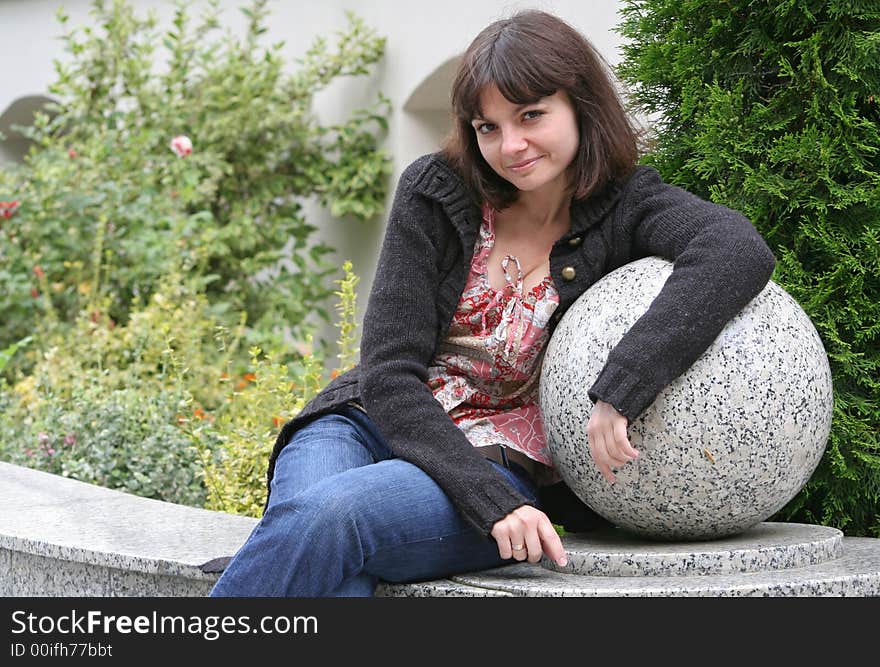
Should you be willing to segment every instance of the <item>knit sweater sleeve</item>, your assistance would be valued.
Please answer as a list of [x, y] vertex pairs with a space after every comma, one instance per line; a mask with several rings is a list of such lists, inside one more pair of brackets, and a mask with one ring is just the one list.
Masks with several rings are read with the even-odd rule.
[[615, 245], [623, 255], [613, 259], [618, 266], [643, 256], [658, 255], [674, 262], [673, 272], [646, 312], [640, 317], [612, 350], [603, 369], [588, 394], [593, 401], [604, 400], [632, 421], [652, 403], [660, 391], [688, 368], [711, 344], [724, 327], [768, 282], [775, 266], [775, 257], [750, 221], [736, 211], [704, 200], [678, 187], [663, 183], [658, 173], [652, 168], [640, 167], [625, 189], [615, 215], [614, 224]]
[[437, 210], [438, 204], [420, 194], [415, 186], [424, 171], [424, 158], [411, 165], [402, 175], [391, 210], [364, 321], [361, 345], [361, 368], [360, 391], [364, 407], [389, 444], [394, 454], [424, 470], [444, 491], [466, 520], [487, 537], [496, 522], [518, 507], [532, 502], [510, 485], [475, 449], [443, 409], [427, 386], [428, 366], [432, 360], [440, 323], [437, 308], [440, 273], [438, 266], [441, 226], [450, 224]]

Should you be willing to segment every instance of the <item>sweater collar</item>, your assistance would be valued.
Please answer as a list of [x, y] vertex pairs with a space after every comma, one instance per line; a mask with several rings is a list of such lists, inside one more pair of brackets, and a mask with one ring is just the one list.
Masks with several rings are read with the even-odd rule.
[[443, 209], [446, 215], [458, 234], [465, 252], [472, 252], [479, 232], [481, 217], [481, 209], [474, 201], [460, 177], [449, 166], [440, 153], [432, 155], [423, 171], [417, 176], [413, 184], [414, 191], [438, 203]]

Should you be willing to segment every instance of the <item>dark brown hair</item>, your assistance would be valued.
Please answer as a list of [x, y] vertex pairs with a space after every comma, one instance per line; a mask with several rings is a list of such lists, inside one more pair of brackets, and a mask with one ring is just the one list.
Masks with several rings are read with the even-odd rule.
[[628, 175], [634, 167], [638, 156], [638, 135], [616, 92], [608, 65], [586, 38], [564, 21], [546, 12], [528, 10], [491, 24], [478, 34], [464, 54], [452, 87], [452, 105], [455, 124], [444, 146], [444, 153], [450, 164], [460, 172], [478, 200], [499, 209], [511, 205], [518, 196], [517, 188], [496, 174], [482, 156], [471, 121], [480, 114], [479, 96], [486, 86], [495, 84], [504, 97], [514, 104], [531, 104], [562, 89], [573, 104], [579, 127], [580, 145], [570, 169], [573, 198], [583, 199], [600, 190], [610, 181]]

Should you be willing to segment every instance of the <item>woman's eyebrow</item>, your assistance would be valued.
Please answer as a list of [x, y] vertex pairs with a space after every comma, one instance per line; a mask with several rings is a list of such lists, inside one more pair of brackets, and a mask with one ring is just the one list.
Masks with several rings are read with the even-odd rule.
[[[542, 102], [543, 98], [541, 98], [533, 102], [529, 102], [517, 105], [514, 110], [516, 114], [528, 107], [536, 105]], [[478, 111], [471, 120], [471, 122], [482, 121], [488, 120]]]

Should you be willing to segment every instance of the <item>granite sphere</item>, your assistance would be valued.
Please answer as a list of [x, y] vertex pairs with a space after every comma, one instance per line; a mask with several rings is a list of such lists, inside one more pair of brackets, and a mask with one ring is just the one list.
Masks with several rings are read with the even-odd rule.
[[569, 308], [547, 346], [540, 382], [540, 398], [546, 434], [554, 464], [573, 493], [599, 514], [626, 531], [658, 540], [691, 540], [712, 539], [737, 534], [770, 517], [796, 495], [816, 469], [826, 446], [832, 418], [832, 384], [829, 364], [822, 342], [808, 317], [792, 297], [772, 281], [726, 325], [709, 348], [684, 373], [663, 389], [652, 404], [628, 426], [628, 436], [641, 457], [615, 470], [616, 484], [605, 481], [591, 457], [585, 428], [594, 406], [586, 393], [601, 372], [610, 351], [648, 307], [672, 272], [672, 262], [651, 256], [623, 266], [598, 281]]

